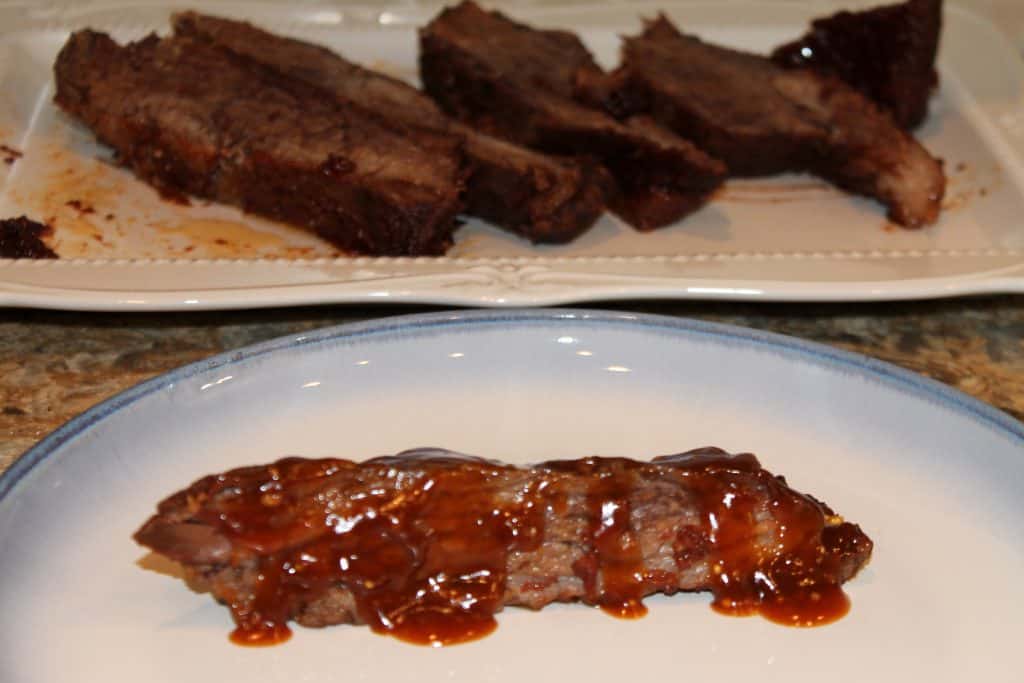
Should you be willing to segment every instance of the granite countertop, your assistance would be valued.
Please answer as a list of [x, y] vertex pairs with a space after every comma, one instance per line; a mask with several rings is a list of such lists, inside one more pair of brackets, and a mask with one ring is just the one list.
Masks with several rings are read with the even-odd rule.
[[[179, 314], [102, 314], [0, 309], [0, 472], [17, 457], [67, 420], [120, 391], [183, 364], [260, 341], [305, 330], [371, 318], [439, 309], [402, 307], [379, 308], [333, 307]], [[635, 303], [601, 308], [689, 317], [736, 324], [800, 337], [878, 358], [939, 380], [1019, 418], [1024, 418], [1024, 296], [975, 299], [861, 304], [751, 304], [680, 302]]]

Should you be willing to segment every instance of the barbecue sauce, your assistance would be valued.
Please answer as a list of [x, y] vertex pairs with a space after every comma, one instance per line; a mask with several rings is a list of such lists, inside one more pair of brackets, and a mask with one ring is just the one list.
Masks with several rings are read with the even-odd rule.
[[[615, 616], [631, 618], [646, 614], [641, 598], [656, 591], [672, 593], [680, 589], [711, 589], [714, 610], [731, 615], [761, 614], [772, 621], [793, 626], [816, 626], [842, 617], [850, 605], [840, 586], [854, 560], [870, 550], [870, 542], [855, 525], [844, 523], [825, 506], [788, 488], [783, 480], [763, 470], [752, 454], [733, 456], [717, 449], [703, 449], [643, 463], [617, 457], [547, 462], [528, 470], [438, 450], [423, 450], [367, 461], [284, 459], [268, 467], [245, 468], [204, 480], [215, 504], [201, 505], [194, 517], [230, 539], [237, 552], [257, 554], [255, 589], [228, 601], [237, 626], [231, 640], [244, 645], [275, 644], [289, 638], [288, 620], [308, 603], [327, 596], [353, 606], [358, 619], [374, 630], [413, 643], [440, 646], [477, 639], [493, 631], [504, 600], [510, 560], [538, 550], [545, 540], [545, 523], [554, 516], [581, 518], [582, 532], [576, 542], [583, 551], [571, 569], [582, 584], [582, 600]], [[652, 484], [677, 486], [688, 510], [673, 540], [637, 527], [640, 492], [656, 489]], [[707, 563], [711, 580], [699, 586], [681, 584], [680, 574], [701, 561]], [[648, 568], [666, 543], [673, 544], [675, 568]], [[345, 496], [324, 494], [336, 479]], [[321, 496], [322, 504], [310, 504], [310, 497]]]
[[643, 559], [632, 523], [630, 494], [634, 484], [633, 461], [615, 458], [586, 458], [581, 460], [555, 461], [542, 464], [539, 469], [579, 476], [587, 481], [584, 508], [587, 524], [585, 544], [591, 550], [574, 563], [573, 571], [583, 581], [585, 600], [600, 607], [606, 613], [623, 618], [640, 618], [648, 612], [640, 600], [645, 596]]

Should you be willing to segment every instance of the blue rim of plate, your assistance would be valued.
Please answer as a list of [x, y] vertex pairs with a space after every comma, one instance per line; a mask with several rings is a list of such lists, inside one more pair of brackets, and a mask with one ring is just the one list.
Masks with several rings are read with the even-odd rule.
[[71, 440], [119, 410], [154, 393], [199, 374], [283, 351], [333, 342], [363, 340], [373, 337], [385, 338], [416, 332], [444, 332], [459, 328], [473, 328], [498, 325], [548, 324], [561, 321], [650, 331], [710, 339], [778, 352], [835, 369], [844, 369], [905, 393], [928, 400], [974, 419], [1024, 445], [1024, 425], [1009, 415], [942, 383], [882, 361], [789, 336], [732, 325], [650, 314], [639, 314], [583, 309], [527, 309], [523, 310], [477, 310], [404, 315], [329, 327], [311, 332], [280, 337], [192, 363], [150, 379], [117, 394], [67, 422], [22, 455], [0, 476], [0, 503], [15, 492], [18, 484], [31, 470]]

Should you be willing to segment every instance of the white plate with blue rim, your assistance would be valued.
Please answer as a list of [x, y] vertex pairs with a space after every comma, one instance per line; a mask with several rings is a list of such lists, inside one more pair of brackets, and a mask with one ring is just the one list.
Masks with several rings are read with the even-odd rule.
[[[786, 337], [707, 323], [620, 313], [544, 310], [462, 312], [398, 317], [288, 337], [197, 363], [137, 386], [68, 423], [15, 463], [0, 479], [0, 679], [6, 683], [161, 681], [543, 681], [704, 680], [731, 681], [1019, 681], [1017, 653], [1024, 602], [1024, 425], [943, 385], [873, 360]], [[645, 458], [706, 445], [756, 453], [764, 466], [861, 525], [876, 544], [871, 563], [846, 586], [853, 608], [843, 620], [817, 629], [784, 628], [761, 618], [728, 618], [711, 611], [706, 593], [651, 598], [646, 618], [626, 622], [579, 604], [553, 605], [539, 612], [510, 608], [499, 614], [497, 631], [482, 640], [446, 648], [415, 647], [356, 626], [302, 629], [281, 646], [242, 648], [229, 642], [229, 611], [143, 563], [146, 552], [130, 538], [159, 500], [205, 474], [293, 454], [361, 459], [419, 446], [437, 446], [517, 463], [599, 454]]]

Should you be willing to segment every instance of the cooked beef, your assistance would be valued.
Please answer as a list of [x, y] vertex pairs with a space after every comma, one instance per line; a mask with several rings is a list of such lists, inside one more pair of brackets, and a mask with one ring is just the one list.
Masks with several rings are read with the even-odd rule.
[[900, 126], [910, 130], [920, 124], [927, 114], [929, 98], [939, 79], [934, 65], [938, 48], [942, 22], [942, 0], [907, 0], [906, 2], [854, 12], [844, 11], [813, 21], [809, 32], [799, 39], [776, 49], [771, 56], [775, 62], [786, 67], [809, 67], [836, 75], [889, 111]]
[[355, 102], [383, 119], [407, 128], [410, 136], [416, 137], [421, 129], [451, 135], [463, 141], [470, 171], [465, 194], [466, 211], [538, 242], [567, 242], [582, 233], [600, 216], [605, 207], [605, 180], [596, 164], [550, 157], [469, 129], [444, 114], [428, 96], [406, 83], [350, 62], [326, 48], [269, 33], [250, 24], [186, 11], [172, 17], [176, 34], [210, 40], [244, 56], [260, 62], [284, 74], [327, 91], [344, 103]]
[[59, 257], [41, 238], [53, 231], [51, 227], [32, 220], [24, 216], [16, 218], [6, 219], [0, 219], [0, 258], [54, 259]]
[[918, 227], [936, 221], [946, 185], [942, 164], [875, 105], [841, 80], [807, 69], [785, 69], [762, 57], [705, 43], [698, 38], [680, 33], [664, 16], [647, 23], [642, 35], [624, 40], [622, 66], [606, 78], [581, 80], [579, 94], [623, 117], [644, 112], [726, 162], [732, 175], [761, 175], [792, 171], [810, 171], [847, 190], [876, 198], [887, 206], [890, 218], [905, 227]]
[[873, 543], [858, 528], [761, 468], [755, 457], [708, 448], [642, 462], [613, 457], [557, 461], [521, 468], [437, 450], [422, 450], [366, 461], [289, 459], [208, 476], [163, 501], [134, 537], [138, 542], [182, 564], [192, 585], [228, 605], [238, 626], [234, 639], [244, 642], [277, 641], [286, 636], [288, 619], [310, 627], [361, 622], [409, 640], [454, 642], [481, 635], [494, 627], [493, 614], [507, 604], [538, 609], [553, 601], [581, 600], [620, 615], [642, 615], [642, 597], [655, 592], [711, 590], [717, 610], [740, 614], [758, 612], [787, 624], [815, 625], [844, 614], [848, 604], [840, 586], [868, 561]]
[[549, 153], [594, 157], [607, 167], [617, 182], [621, 195], [612, 208], [639, 229], [650, 229], [668, 224], [699, 207], [723, 179], [725, 167], [693, 145], [645, 120], [619, 122], [600, 111], [582, 105], [573, 99], [575, 80], [601, 71], [577, 36], [564, 31], [540, 30], [515, 22], [500, 13], [486, 11], [469, 1], [443, 11], [420, 32], [420, 74], [425, 89], [448, 113], [482, 131]]
[[285, 77], [257, 63], [203, 41], [182, 37], [159, 39], [155, 36], [121, 47], [105, 34], [87, 30], [74, 33], [60, 52], [55, 67], [58, 105], [90, 127], [136, 174], [166, 193], [196, 195], [240, 206], [246, 210], [307, 228], [349, 252], [379, 255], [440, 254], [449, 246], [466, 173], [459, 145], [448, 136], [421, 134], [414, 140], [395, 132], [364, 110], [325, 98], [320, 90]]

